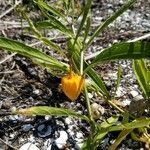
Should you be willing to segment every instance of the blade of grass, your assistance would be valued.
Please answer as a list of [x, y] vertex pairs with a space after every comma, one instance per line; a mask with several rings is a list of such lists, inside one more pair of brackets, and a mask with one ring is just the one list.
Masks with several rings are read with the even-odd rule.
[[52, 7], [42, 0], [38, 0], [37, 3], [37, 5], [41, 8], [42, 7], [43, 8], [54, 15], [55, 15], [63, 19], [64, 20], [66, 20], [65, 14], [64, 16], [63, 13], [60, 12], [56, 9]]
[[115, 19], [116, 21], [116, 18], [120, 16], [122, 14], [130, 7], [138, 0], [129, 0], [129, 2], [128, 0], [126, 4], [125, 4], [117, 11], [105, 21], [102, 25], [98, 26], [89, 40], [86, 45], [84, 49], [86, 50], [91, 44], [94, 40], [94, 38], [98, 36], [100, 32], [102, 32], [107, 26], [108, 28], [109, 23], [110, 25]]
[[144, 60], [140, 59], [142, 60], [133, 60], [133, 69], [139, 84], [144, 94], [147, 98], [150, 97], [150, 86], [149, 82], [150, 72], [145, 63]]
[[118, 146], [126, 137], [132, 130], [133, 129], [127, 129], [129, 130], [125, 130], [121, 131], [121, 132], [115, 141], [108, 149], [109, 150], [116, 150]]
[[44, 43], [52, 48], [56, 51], [59, 52], [62, 56], [66, 56], [65, 55], [62, 49], [56, 44], [51, 41], [47, 38], [42, 36], [42, 35], [36, 28], [31, 20], [24, 11], [25, 10], [22, 10], [18, 8], [18, 10], [27, 21], [34, 34], [35, 34], [38, 39]]
[[104, 49], [92, 62], [87, 68], [85, 68], [84, 72], [85, 72], [94, 65], [107, 61], [115, 60], [120, 59], [138, 59], [145, 58], [149, 59], [150, 57], [150, 42], [144, 41], [140, 41], [136, 42], [127, 43], [129, 42], [127, 42], [116, 44], [109, 48]]
[[83, 42], [83, 46], [81, 51], [84, 50], [86, 39], [87, 39], [90, 28], [91, 22], [91, 18], [89, 17], [88, 16], [87, 21], [85, 28], [84, 38]]
[[60, 62], [56, 59], [50, 56], [49, 56], [35, 48], [33, 48], [22, 43], [17, 41], [2, 37], [0, 37], [0, 48], [3, 49], [7, 50], [11, 52], [16, 52], [21, 55], [25, 56], [32, 59], [36, 61], [36, 60], [40, 60], [44, 62], [48, 63], [48, 64], [53, 66], [53, 64], [56, 68], [60, 69], [60, 68], [65, 71], [67, 68], [67, 66], [63, 63]]
[[62, 108], [51, 107], [45, 106], [35, 106], [33, 107], [22, 109], [17, 110], [13, 113], [16, 114], [20, 114], [30, 116], [36, 115], [41, 116], [49, 115], [56, 116], [69, 116], [82, 119], [88, 121], [89, 123], [89, 121], [88, 117], [85, 116], [71, 110]]
[[37, 29], [45, 29], [50, 28], [51, 29], [55, 29], [59, 31], [65, 35], [71, 38], [72, 37], [74, 37], [73, 32], [70, 30], [58, 20], [54, 17], [52, 16], [48, 18], [50, 19], [49, 20], [45, 20], [45, 21], [38, 22], [34, 24]]
[[74, 43], [75, 44], [79, 36], [79, 35], [81, 32], [86, 20], [91, 6], [92, 2], [92, 0], [88, 0], [85, 6], [83, 11], [83, 15], [82, 20], [79, 27], [75, 38]]

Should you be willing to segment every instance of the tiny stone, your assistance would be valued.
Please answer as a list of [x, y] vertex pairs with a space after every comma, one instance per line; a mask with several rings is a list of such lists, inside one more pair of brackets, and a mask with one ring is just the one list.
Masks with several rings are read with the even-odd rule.
[[16, 110], [16, 107], [13, 107], [10, 109], [13, 114]]
[[67, 143], [68, 138], [68, 134], [64, 131], [60, 131], [60, 134], [59, 139], [58, 137], [55, 141], [56, 146], [60, 149], [63, 149]]
[[35, 137], [33, 135], [29, 135], [31, 136], [27, 139], [30, 140], [28, 141], [35, 142]]
[[36, 145], [29, 142], [30, 143], [27, 143], [21, 146], [22, 147], [18, 150], [40, 150]]
[[37, 95], [41, 92], [39, 91], [41, 90], [37, 89], [32, 92]]
[[71, 119], [67, 117], [65, 120], [65, 123], [69, 125], [70, 123], [71, 125], [72, 121]]
[[15, 136], [15, 134], [11, 134], [9, 135], [12, 140]]
[[90, 99], [93, 98], [93, 94], [89, 93], [88, 92], [88, 96]]
[[116, 92], [116, 96], [118, 97], [122, 97], [124, 95], [123, 90], [123, 88], [121, 87], [119, 87]]
[[131, 101], [130, 99], [127, 99], [123, 100], [124, 107], [125, 106], [130, 105]]
[[51, 117], [52, 116], [46, 115], [45, 118], [45, 120], [49, 120]]
[[140, 94], [136, 91], [134, 90], [133, 89], [130, 93], [133, 98], [139, 95]]
[[26, 132], [27, 132], [33, 128], [34, 127], [30, 124], [26, 124], [22, 126], [22, 129]]
[[68, 129], [67, 132], [72, 136], [74, 136], [74, 132], [70, 129]]
[[100, 105], [96, 103], [92, 103], [94, 104], [91, 104], [92, 114], [95, 119], [97, 119], [101, 117], [104, 113], [105, 112], [104, 108]]
[[75, 145], [75, 149], [80, 150], [83, 144], [84, 143], [78, 143], [78, 141]]
[[45, 141], [44, 144], [44, 150], [51, 150], [52, 144], [51, 139], [49, 139]]
[[143, 96], [142, 95], [138, 95], [134, 97], [134, 101], [139, 101], [143, 99]]
[[80, 139], [81, 138], [83, 138], [83, 134], [80, 132], [76, 134], [76, 137]]

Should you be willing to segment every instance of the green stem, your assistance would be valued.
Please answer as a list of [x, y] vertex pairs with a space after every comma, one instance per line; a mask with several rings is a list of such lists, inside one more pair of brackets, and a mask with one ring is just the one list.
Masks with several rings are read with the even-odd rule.
[[86, 102], [87, 109], [88, 113], [88, 117], [90, 121], [89, 124], [90, 122], [91, 132], [90, 139], [89, 150], [95, 150], [95, 149], [94, 146], [95, 148], [95, 143], [93, 142], [95, 130], [96, 125], [95, 127], [95, 122], [93, 118], [90, 104], [90, 100], [88, 96], [88, 93], [87, 88], [88, 87], [84, 86], [84, 90]]
[[88, 93], [87, 88], [88, 87], [84, 86], [84, 90], [86, 102], [88, 114], [88, 116], [91, 122], [92, 121], [93, 121], [92, 113], [90, 104], [90, 100], [88, 96]]
[[82, 50], [81, 53], [80, 58], [81, 56], [80, 63], [80, 74], [82, 77], [83, 73], [83, 68], [84, 56], [84, 52]]
[[123, 110], [115, 104], [110, 100], [107, 100], [108, 103], [115, 108], [122, 113], [124, 113], [124, 110]]
[[[105, 98], [104, 99], [105, 101], [118, 110], [119, 112], [124, 113], [124, 110], [123, 110], [110, 100], [109, 100]], [[102, 95], [98, 92], [96, 93], [100, 96]]]

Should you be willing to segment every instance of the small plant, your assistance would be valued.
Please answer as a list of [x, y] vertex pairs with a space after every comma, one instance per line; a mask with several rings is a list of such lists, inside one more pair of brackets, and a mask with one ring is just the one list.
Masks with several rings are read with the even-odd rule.
[[[45, 19], [44, 21], [33, 23], [26, 13], [24, 8], [18, 7], [17, 11], [20, 13], [23, 18], [27, 20], [30, 27], [30, 29], [36, 38], [64, 57], [68, 58], [69, 64], [59, 61], [51, 56], [47, 55], [38, 49], [28, 46], [23, 43], [6, 38], [0, 36], [0, 47], [2, 50], [6, 50], [17, 53], [30, 58], [36, 63], [45, 68], [54, 75], [62, 77], [61, 83], [62, 89], [66, 96], [70, 98], [72, 101], [76, 100], [80, 93], [84, 91], [88, 114], [89, 115], [82, 115], [71, 110], [67, 109], [44, 106], [33, 107], [29, 108], [16, 110], [13, 114], [32, 115], [45, 115], [66, 116], [70, 116], [82, 119], [87, 121], [91, 128], [91, 134], [85, 141], [81, 149], [92, 150], [96, 149], [100, 142], [109, 132], [116, 131], [121, 131], [115, 142], [110, 146], [110, 150], [116, 149], [119, 144], [124, 140], [127, 135], [131, 133], [132, 137], [137, 140], [150, 143], [149, 138], [148, 131], [150, 123], [150, 118], [135, 118], [128, 113], [117, 106], [112, 100], [113, 98], [108, 91], [103, 81], [100, 76], [98, 76], [94, 70], [95, 65], [108, 61], [124, 59], [133, 59], [133, 67], [139, 83], [147, 99], [150, 95], [150, 88], [149, 71], [144, 64], [143, 59], [150, 59], [150, 42], [146, 41], [126, 42], [122, 42], [105, 49], [94, 58], [89, 65], [86, 61], [84, 55], [86, 51], [91, 45], [95, 38], [115, 20], [137, 1], [135, 0], [129, 0], [118, 10], [113, 14], [104, 22], [95, 28], [94, 32], [90, 36], [91, 16], [90, 8], [91, 9], [92, 0], [86, 0], [84, 6], [75, 4], [75, 0], [65, 1], [57, 1], [57, 6], [53, 3], [50, 5], [43, 0], [34, 0], [35, 4], [37, 5]], [[88, 90], [93, 90], [105, 100], [110, 105], [121, 113], [117, 116], [112, 116], [100, 124], [95, 121], [92, 115], [90, 100], [88, 96]], [[67, 46], [63, 49], [51, 40], [43, 35], [40, 31], [43, 29], [56, 30], [65, 37]], [[140, 135], [134, 131], [135, 127], [139, 131]], [[124, 121], [118, 120], [121, 115]], [[91, 78], [87, 81], [85, 77]], [[120, 79], [118, 74], [118, 84]], [[78, 18], [82, 18], [80, 22]]]

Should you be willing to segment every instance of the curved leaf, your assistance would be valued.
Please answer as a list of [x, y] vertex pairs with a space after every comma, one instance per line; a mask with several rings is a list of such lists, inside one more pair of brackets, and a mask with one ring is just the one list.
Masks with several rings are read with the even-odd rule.
[[36, 23], [35, 26], [37, 29], [45, 29], [50, 28], [55, 29], [61, 32], [67, 36], [72, 37], [73, 37], [73, 33], [70, 31], [72, 30], [70, 30], [57, 19], [55, 17], [51, 16], [51, 18], [49, 15], [49, 20], [47, 20], [39, 22]]
[[145, 60], [140, 59], [142, 60], [134, 60], [133, 62], [133, 66], [134, 72], [141, 88], [145, 96], [148, 97], [150, 96], [150, 71], [147, 67], [144, 61]]
[[90, 66], [92, 65], [106, 61], [114, 60], [119, 59], [137, 59], [146, 58], [150, 58], [150, 42], [144, 41], [140, 41], [138, 42], [134, 42], [128, 43], [128, 42], [116, 44], [111, 47], [104, 50], [93, 60]]
[[93, 41], [94, 41], [95, 37], [97, 37], [99, 34], [100, 33], [106, 28], [107, 28], [109, 24], [110, 24], [120, 16], [122, 15], [120, 14], [122, 14], [134, 4], [137, 0], [128, 0], [127, 3], [126, 3], [119, 9], [108, 18], [102, 25], [100, 24], [96, 29], [93, 34], [84, 48], [85, 50], [90, 46]]
[[42, 0], [37, 0], [37, 2], [36, 2], [39, 6], [40, 7], [41, 7], [54, 15], [58, 16], [59, 17], [60, 17], [65, 20], [65, 15], [62, 15], [64, 14], [60, 12], [56, 9], [49, 5], [45, 2]]
[[84, 120], [89, 121], [88, 117], [84, 115], [82, 115], [78, 113], [68, 109], [60, 108], [53, 107], [43, 106], [34, 106], [36, 107], [32, 107], [24, 109], [20, 109], [14, 112], [16, 114], [20, 114], [29, 116], [36, 115], [43, 116], [47, 115], [58, 116], [69, 116], [79, 118]]
[[17, 41], [2, 37], [0, 37], [0, 48], [7, 50], [11, 52], [16, 52], [21, 55], [28, 57], [36, 61], [40, 61], [40, 60], [49, 64], [49, 66], [51, 65], [64, 71], [67, 70], [67, 66], [64, 64], [60, 62], [56, 59], [50, 56], [49, 56], [35, 48], [33, 48], [22, 43]]

